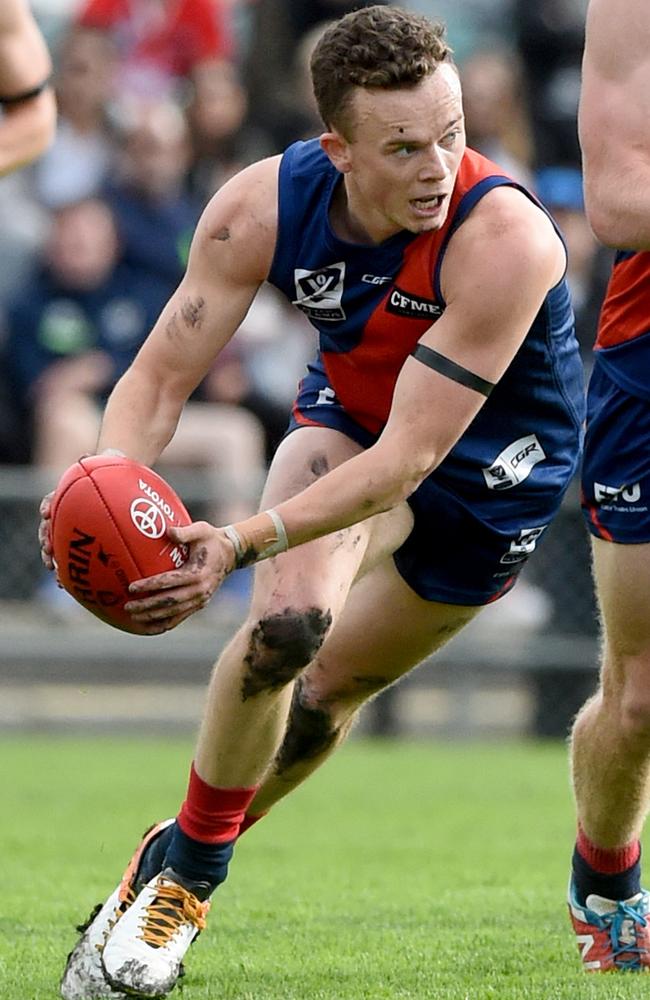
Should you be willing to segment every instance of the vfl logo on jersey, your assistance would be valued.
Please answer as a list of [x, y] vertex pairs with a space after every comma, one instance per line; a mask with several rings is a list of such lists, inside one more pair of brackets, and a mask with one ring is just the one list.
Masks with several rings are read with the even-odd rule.
[[499, 454], [490, 467], [482, 469], [483, 474], [488, 488], [494, 490], [503, 490], [511, 488], [524, 481], [529, 475], [536, 464], [540, 462], [546, 457], [540, 443], [535, 434], [531, 434], [512, 443]]
[[625, 501], [628, 503], [635, 503], [640, 499], [641, 495], [640, 483], [635, 483], [631, 485], [625, 485], [618, 487], [614, 487], [599, 483], [594, 482], [594, 495], [597, 503], [601, 503], [608, 501], [615, 504], [618, 501]]
[[392, 314], [410, 318], [427, 319], [437, 319], [443, 312], [442, 307], [436, 302], [416, 295], [412, 293], [407, 293], [395, 286], [390, 293], [385, 307], [387, 312]]
[[537, 541], [547, 526], [542, 526], [521, 530], [518, 537], [511, 541], [509, 550], [501, 557], [500, 562], [503, 564], [517, 563], [527, 558], [535, 549]]
[[346, 318], [342, 305], [346, 262], [340, 262], [335, 264], [315, 270], [294, 269], [296, 297], [293, 303], [310, 317], [323, 321], [338, 321]]

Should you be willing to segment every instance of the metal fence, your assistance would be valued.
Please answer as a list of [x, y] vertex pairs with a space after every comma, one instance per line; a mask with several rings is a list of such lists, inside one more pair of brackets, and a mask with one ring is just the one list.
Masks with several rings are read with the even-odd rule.
[[[590, 572], [589, 542], [573, 489], [511, 595], [491, 607], [436, 656], [372, 703], [364, 718], [365, 728], [380, 734], [431, 733], [453, 736], [510, 731], [552, 736], [563, 735], [577, 709], [595, 683], [597, 656], [597, 623]], [[0, 681], [6, 695], [10, 688], [34, 708], [34, 690], [43, 683], [69, 685], [143, 684], [180, 686], [204, 685], [213, 659], [236, 626], [231, 607], [217, 603], [211, 613], [191, 619], [178, 631], [157, 639], [132, 637], [117, 633], [88, 616], [69, 621], [55, 619], [39, 600], [39, 588], [46, 575], [41, 565], [36, 538], [39, 500], [51, 484], [30, 467], [0, 467], [0, 546], [4, 555], [0, 586]], [[200, 473], [165, 472], [196, 518], [204, 516], [204, 510], [214, 499]], [[17, 712], [15, 719], [29, 720], [33, 715]], [[22, 689], [31, 684], [31, 698]]]

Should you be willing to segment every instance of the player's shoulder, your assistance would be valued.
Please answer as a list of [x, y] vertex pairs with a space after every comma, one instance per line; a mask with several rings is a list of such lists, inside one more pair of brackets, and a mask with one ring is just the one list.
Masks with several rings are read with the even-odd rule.
[[272, 156], [247, 166], [231, 178], [213, 195], [204, 212], [204, 220], [208, 228], [214, 229], [213, 235], [218, 236], [221, 226], [226, 220], [237, 221], [239, 226], [274, 227], [277, 223], [278, 208], [277, 197], [278, 175], [281, 156]]
[[519, 247], [537, 247], [541, 250], [563, 245], [559, 235], [549, 216], [539, 204], [522, 190], [512, 185], [501, 185], [490, 190], [476, 205], [459, 232], [464, 231], [465, 240], [475, 240], [479, 237], [484, 251], [487, 244], [498, 244], [503, 250], [506, 246]]
[[498, 281], [505, 287], [518, 288], [534, 274], [551, 289], [562, 277], [566, 267], [566, 253], [564, 245], [556, 229], [546, 212], [524, 192], [512, 186], [500, 186], [489, 191], [478, 203], [454, 235], [447, 254], [445, 280], [463, 285], [470, 275], [472, 281], [484, 279], [494, 284]]
[[278, 212], [278, 197], [277, 193], [280, 156], [274, 156], [257, 162], [248, 166], [227, 181], [213, 196], [204, 211], [197, 232], [197, 238], [207, 244], [228, 246], [241, 262], [262, 272], [268, 271], [275, 247], [277, 236]]

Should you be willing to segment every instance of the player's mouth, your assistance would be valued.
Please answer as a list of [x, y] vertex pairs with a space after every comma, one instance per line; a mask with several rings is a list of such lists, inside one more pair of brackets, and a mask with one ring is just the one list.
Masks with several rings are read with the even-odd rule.
[[434, 217], [440, 213], [446, 201], [446, 195], [432, 195], [410, 200], [410, 204], [415, 213], [424, 217]]

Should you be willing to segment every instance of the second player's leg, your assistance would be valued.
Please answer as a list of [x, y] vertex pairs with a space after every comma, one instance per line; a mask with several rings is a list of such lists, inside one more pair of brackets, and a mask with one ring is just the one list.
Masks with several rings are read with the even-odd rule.
[[594, 539], [594, 567], [602, 613], [604, 634], [602, 673], [599, 691], [585, 706], [576, 719], [572, 741], [572, 772], [580, 825], [591, 841], [606, 849], [620, 847], [638, 838], [650, 804], [650, 616], [648, 612], [648, 595], [650, 591], [650, 544], [621, 545]]

